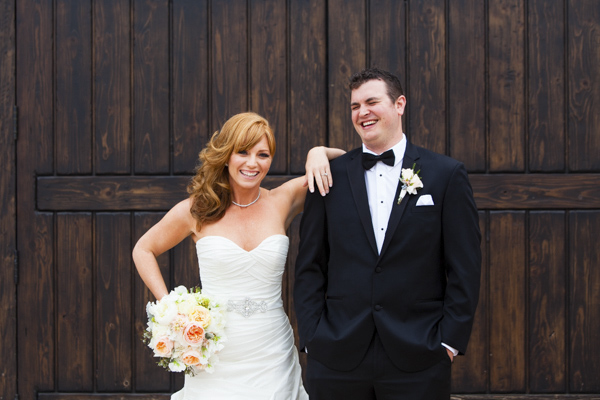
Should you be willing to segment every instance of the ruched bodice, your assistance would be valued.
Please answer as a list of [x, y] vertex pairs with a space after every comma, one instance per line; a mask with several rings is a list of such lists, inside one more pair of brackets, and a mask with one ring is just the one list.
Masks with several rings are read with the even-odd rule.
[[229, 239], [221, 236], [207, 236], [198, 240], [196, 245], [203, 293], [209, 294], [228, 305], [225, 330], [227, 337], [225, 347], [221, 352], [213, 374], [202, 372], [194, 377], [186, 376], [184, 388], [172, 396], [173, 400], [212, 399], [269, 400], [285, 400], [308, 399], [301, 380], [301, 372], [291, 326], [282, 306], [281, 285], [289, 244], [288, 236], [276, 234], [266, 238], [255, 248], [250, 251], [245, 250]]

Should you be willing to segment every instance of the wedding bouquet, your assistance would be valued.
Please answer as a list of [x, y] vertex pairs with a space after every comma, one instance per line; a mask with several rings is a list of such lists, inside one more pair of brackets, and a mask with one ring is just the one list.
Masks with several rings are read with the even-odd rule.
[[144, 341], [154, 352], [154, 357], [160, 357], [159, 365], [173, 372], [183, 372], [192, 375], [202, 371], [213, 373], [215, 364], [219, 361], [217, 354], [223, 347], [226, 340], [224, 333], [224, 310], [220, 304], [202, 293], [198, 287], [188, 291], [184, 286], [179, 286], [161, 299], [147, 304], [148, 326], [144, 336]]

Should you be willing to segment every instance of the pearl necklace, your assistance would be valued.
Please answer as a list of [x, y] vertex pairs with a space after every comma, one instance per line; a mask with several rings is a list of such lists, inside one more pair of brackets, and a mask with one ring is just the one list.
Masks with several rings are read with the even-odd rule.
[[259, 191], [257, 198], [253, 201], [246, 205], [240, 204], [232, 200], [232, 202], [233, 204], [242, 208], [244, 208], [248, 207], [257, 202], [260, 197], [261, 191], [260, 193], [260, 188]]

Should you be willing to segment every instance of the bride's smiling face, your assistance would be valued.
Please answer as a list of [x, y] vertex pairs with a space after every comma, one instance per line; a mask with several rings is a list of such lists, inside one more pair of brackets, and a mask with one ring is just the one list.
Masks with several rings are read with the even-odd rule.
[[232, 188], [237, 187], [245, 189], [250, 189], [259, 185], [267, 174], [272, 162], [272, 157], [266, 136], [265, 136], [257, 144], [248, 150], [232, 153], [228, 163], [229, 181]]

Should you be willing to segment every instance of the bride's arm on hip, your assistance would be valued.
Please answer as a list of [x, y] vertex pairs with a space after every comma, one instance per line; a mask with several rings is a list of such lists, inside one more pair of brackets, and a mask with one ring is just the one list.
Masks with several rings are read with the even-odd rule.
[[304, 176], [293, 179], [283, 184], [275, 190], [285, 193], [288, 198], [289, 209], [287, 215], [285, 227], [288, 228], [292, 221], [303, 209], [307, 188], [313, 193], [316, 186], [322, 196], [325, 196], [329, 192], [329, 188], [333, 186], [333, 179], [330, 168], [329, 161], [345, 154], [345, 151], [337, 148], [330, 148], [322, 146], [312, 148], [308, 153], [305, 168], [306, 172]]
[[143, 281], [156, 299], [160, 299], [169, 293], [158, 264], [157, 257], [175, 246], [193, 233], [194, 219], [190, 212], [190, 200], [186, 199], [176, 205], [156, 224], [149, 229], [137, 242], [132, 252], [133, 261], [139, 274]]

